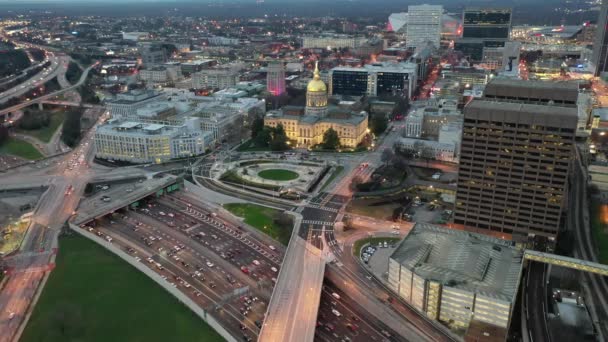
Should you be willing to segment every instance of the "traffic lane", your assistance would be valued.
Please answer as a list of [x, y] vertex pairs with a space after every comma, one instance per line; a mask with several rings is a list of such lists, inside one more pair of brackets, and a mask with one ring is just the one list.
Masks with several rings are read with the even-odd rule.
[[[242, 233], [241, 231], [230, 229], [228, 233], [226, 228], [222, 229], [219, 223], [206, 216], [198, 217], [187, 217], [182, 213], [170, 211], [169, 208], [156, 204], [152, 204], [152, 207], [147, 209], [144, 214], [152, 217], [158, 221], [163, 222], [168, 226], [172, 227], [192, 238], [195, 236], [200, 240], [204, 241], [208, 245], [213, 245], [215, 250], [222, 258], [226, 258], [227, 251], [222, 251], [217, 248], [218, 243], [225, 241], [233, 248], [246, 253], [238, 253], [241, 259], [245, 256], [249, 255], [249, 260], [240, 260], [239, 267], [244, 264], [248, 264], [253, 268], [263, 268], [263, 273], [271, 276], [277, 273], [271, 268], [279, 269], [280, 259], [275, 254], [271, 255], [258, 245], [251, 240], [251, 235]], [[257, 261], [259, 265], [252, 264]], [[269, 267], [264, 268], [264, 264]], [[161, 212], [166, 215], [160, 215]]]
[[[203, 207], [203, 205], [194, 201], [187, 201], [173, 194], [167, 200], [163, 198], [159, 199], [159, 203], [169, 206], [182, 212], [182, 214], [188, 217], [193, 217], [199, 219], [203, 216], [204, 221], [208, 223], [212, 221], [224, 226], [226, 231], [230, 230], [238, 232], [242, 234], [248, 232], [242, 228], [242, 224], [236, 224], [230, 220], [227, 220], [220, 215], [218, 215], [216, 211]], [[260, 239], [254, 234], [250, 234], [249, 238], [253, 244], [259, 247], [259, 252], [265, 255], [268, 254], [272, 256], [277, 264], [280, 264], [284, 254], [274, 246], [274, 249], [269, 247], [269, 243]]]
[[[220, 254], [225, 252], [219, 239], [207, 241], [202, 241], [198, 239], [194, 239], [187, 235], [185, 235], [181, 232], [166, 226], [150, 217], [138, 213], [130, 212], [127, 217], [131, 219], [133, 224], [140, 222], [146, 227], [156, 234], [160, 234], [170, 240], [178, 241], [192, 250], [199, 255], [204, 256], [215, 264], [220, 265], [225, 269], [235, 269], [232, 273], [236, 275], [236, 279], [242, 283], [256, 288], [257, 281], [266, 280], [269, 286], [272, 286], [271, 270], [258, 273], [254, 272], [243, 272], [238, 265], [242, 265], [245, 261], [242, 260], [235, 265], [231, 265], [229, 261], [221, 258]], [[236, 255], [238, 258], [246, 253], [242, 252]], [[271, 295], [264, 293], [264, 297], [268, 297]], [[251, 269], [258, 270], [254, 267]]]
[[545, 267], [542, 263], [531, 262], [529, 266], [528, 277], [529, 282], [526, 287], [528, 300], [527, 300], [529, 315], [527, 318], [531, 324], [528, 324], [528, 328], [534, 341], [549, 341], [550, 338], [546, 324], [545, 287], [546, 285], [544, 279], [546, 274]]
[[[205, 310], [210, 310], [209, 306], [222, 301], [225, 296], [234, 290], [222, 275], [216, 274], [211, 275], [207, 272], [202, 272], [207, 278], [194, 277], [180, 265], [167, 258], [163, 258], [157, 254], [153, 247], [138, 243], [139, 239], [130, 234], [127, 234], [128, 230], [117, 229], [113, 227], [99, 226], [93, 231], [100, 231], [102, 234], [115, 237], [112, 243], [126, 248], [132, 248], [139, 252], [132, 255], [160, 275], [173, 286], [178, 288], [196, 302]], [[232, 331], [242, 334], [241, 324], [246, 325], [251, 334], [257, 335], [259, 330], [253, 321], [262, 319], [265, 308], [262, 301], [255, 309], [256, 315], [243, 316], [240, 310], [242, 306], [238, 298], [222, 306], [226, 314], [224, 316], [233, 318]], [[147, 261], [148, 257], [161, 264], [162, 269]], [[170, 248], [166, 244], [163, 248]]]
[[352, 245], [346, 245], [344, 250], [343, 257], [339, 259], [342, 263], [342, 267], [334, 267], [333, 269], [345, 273], [346, 277], [350, 278], [353, 282], [358, 283], [359, 288], [367, 290], [380, 301], [395, 312], [396, 317], [400, 317], [412, 323], [426, 334], [433, 337], [437, 340], [448, 340], [452, 338], [447, 336], [436, 328], [426, 320], [414, 309], [408, 306], [398, 297], [393, 295], [377, 278], [373, 277], [371, 273], [361, 266], [352, 252]]
[[[213, 272], [217, 272], [216, 277], [223, 282], [228, 282], [226, 277], [229, 273], [235, 281], [235, 284], [246, 285], [253, 289], [257, 288], [256, 281], [220, 258], [208, 249], [189, 238], [174, 231], [168, 227], [163, 227], [162, 224], [152, 224], [141, 219], [135, 218], [126, 215], [126, 220], [123, 216], [122, 222], [130, 224], [131, 228], [136, 228], [140, 234], [140, 240], [147, 238], [150, 245], [161, 245], [163, 251], [156, 250], [160, 255], [173, 260], [193, 270], [194, 268], [199, 269], [205, 264], [204, 268], [208, 268]], [[269, 294], [261, 292], [256, 294], [264, 298], [268, 298]], [[169, 252], [178, 250], [175, 254]], [[214, 265], [208, 267], [208, 262]], [[184, 260], [180, 260], [184, 254]], [[138, 225], [139, 221], [143, 224]], [[158, 240], [160, 236], [162, 240]]]
[[[270, 279], [272, 279], [276, 274], [272, 267], [278, 271], [278, 267], [273, 263], [256, 253], [253, 249], [246, 245], [247, 237], [241, 237], [242, 240], [236, 239], [228, 235], [215, 234], [218, 231], [207, 229], [205, 224], [199, 226], [195, 225], [186, 229], [173, 229], [192, 239], [202, 242], [222, 258], [227, 259], [230, 257], [230, 261], [234, 262], [239, 268], [243, 266], [256, 271]], [[146, 213], [146, 215], [150, 215], [159, 221], [164, 220], [162, 215]], [[175, 225], [174, 221], [168, 223]], [[259, 265], [254, 264], [256, 261]], [[257, 278], [257, 274], [253, 278]]]
[[[380, 321], [368, 314], [343, 292], [338, 289], [328, 282], [325, 282], [322, 293], [319, 320], [322, 328], [335, 337], [334, 333], [341, 337], [345, 336], [354, 341], [386, 340], [395, 341], [403, 341], [397, 335], [385, 326]], [[331, 324], [333, 330], [327, 329], [327, 323]], [[333, 296], [334, 292], [338, 295], [339, 299]], [[335, 310], [340, 314], [339, 318], [334, 311]]]

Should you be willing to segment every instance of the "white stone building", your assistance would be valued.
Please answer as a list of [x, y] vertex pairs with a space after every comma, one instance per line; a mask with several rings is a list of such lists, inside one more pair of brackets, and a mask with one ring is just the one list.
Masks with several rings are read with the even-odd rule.
[[180, 124], [169, 125], [161, 122], [128, 120], [122, 119], [113, 119], [97, 127], [94, 138], [96, 149], [96, 157], [105, 159], [123, 161], [134, 163], [162, 163], [172, 159], [200, 155], [213, 145], [212, 133], [201, 130], [199, 118], [188, 118]]

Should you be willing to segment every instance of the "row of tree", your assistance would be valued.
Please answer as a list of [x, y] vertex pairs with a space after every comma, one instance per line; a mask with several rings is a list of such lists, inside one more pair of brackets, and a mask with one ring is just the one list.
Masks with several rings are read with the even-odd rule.
[[83, 112], [83, 108], [79, 107], [80, 108], [74, 108], [67, 111], [64, 123], [63, 123], [61, 140], [68, 146], [72, 147], [76, 146], [81, 136], [81, 120]]

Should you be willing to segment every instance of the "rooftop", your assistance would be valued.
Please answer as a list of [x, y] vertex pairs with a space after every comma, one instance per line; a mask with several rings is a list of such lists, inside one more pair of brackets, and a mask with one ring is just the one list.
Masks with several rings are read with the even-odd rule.
[[549, 82], [545, 81], [529, 80], [525, 81], [506, 78], [496, 78], [487, 84], [485, 89], [484, 96], [529, 97], [527, 98], [554, 100], [558, 102], [567, 101], [576, 103], [578, 96], [578, 92], [579, 86], [578, 82], [574, 81]]
[[578, 112], [576, 107], [568, 107], [544, 105], [510, 102], [494, 101], [483, 99], [475, 99], [470, 104], [465, 107], [465, 117], [469, 118], [474, 117], [481, 120], [513, 122], [530, 124], [531, 125], [536, 124], [544, 126], [549, 125], [555, 127], [571, 128], [576, 127], [578, 119]]
[[484, 235], [449, 229], [430, 224], [417, 223], [409, 234], [401, 243], [390, 257], [423, 278], [437, 281], [446, 286], [474, 292], [481, 295], [506, 301], [512, 302], [516, 293], [522, 265], [523, 252], [512, 247], [511, 242]]

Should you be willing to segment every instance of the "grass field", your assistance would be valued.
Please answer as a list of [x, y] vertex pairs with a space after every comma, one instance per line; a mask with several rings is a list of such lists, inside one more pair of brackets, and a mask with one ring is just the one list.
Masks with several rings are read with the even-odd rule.
[[279, 181], [287, 181], [299, 178], [299, 173], [288, 170], [282, 169], [268, 169], [262, 171], [258, 173], [258, 176], [265, 179]]
[[229, 203], [222, 206], [236, 216], [244, 218], [244, 222], [254, 227], [269, 236], [285, 245], [287, 245], [289, 241], [293, 227], [293, 223], [281, 225], [275, 222], [275, 218], [282, 212], [278, 210], [253, 204], [233, 203]]
[[358, 257], [360, 254], [361, 249], [364, 245], [369, 244], [374, 245], [372, 246], [377, 246], [379, 242], [385, 242], [385, 241], [390, 245], [399, 241], [400, 241], [400, 238], [382, 237], [369, 237], [371, 238], [366, 238], [359, 240], [358, 240], [354, 243], [352, 251], [354, 255]]
[[224, 173], [220, 178], [220, 180], [227, 182], [233, 183], [233, 185], [243, 185], [248, 186], [255, 187], [268, 190], [277, 191], [281, 188], [281, 186], [269, 184], [265, 184], [253, 182], [251, 182], [243, 178], [239, 175], [233, 169]]
[[210, 342], [224, 340], [216, 332], [168, 293], [146, 276], [103, 248], [81, 236], [74, 235], [60, 239], [60, 250], [57, 260], [57, 265], [50, 277], [20, 341], [25, 342], [36, 342], [40, 341], [53, 342], [79, 341], [96, 342], [119, 341], [141, 342], [190, 341]]
[[40, 129], [34, 130], [26, 130], [21, 129], [17, 131], [19, 132], [28, 135], [32, 136], [44, 142], [48, 143], [61, 124], [62, 124], [65, 118], [64, 112], [60, 110], [55, 112], [50, 115], [50, 122], [48, 126]]
[[30, 160], [36, 160], [44, 157], [34, 146], [27, 142], [22, 140], [10, 137], [0, 148], [0, 154], [8, 154]]
[[594, 240], [599, 252], [598, 257], [600, 263], [608, 264], [608, 205], [603, 205], [595, 201], [591, 205], [590, 211], [591, 221], [591, 227]]

